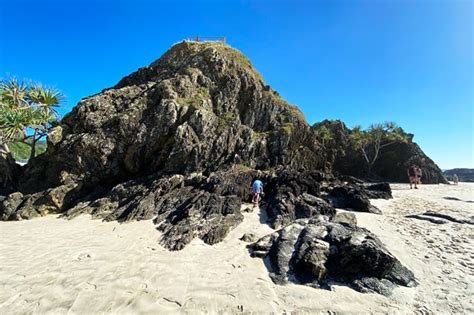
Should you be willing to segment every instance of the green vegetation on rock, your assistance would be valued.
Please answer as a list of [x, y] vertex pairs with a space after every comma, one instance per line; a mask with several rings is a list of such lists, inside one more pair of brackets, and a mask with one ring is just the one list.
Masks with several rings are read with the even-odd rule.
[[185, 105], [193, 105], [197, 107], [197, 106], [202, 105], [203, 101], [210, 98], [210, 94], [208, 89], [203, 87], [198, 87], [190, 97], [178, 97], [177, 100], [178, 104]]
[[350, 135], [351, 143], [354, 149], [359, 150], [362, 154], [366, 163], [368, 173], [370, 174], [373, 166], [379, 157], [382, 149], [398, 142], [406, 142], [410, 141], [409, 135], [404, 132], [403, 129], [392, 122], [386, 122], [382, 124], [372, 124], [368, 129], [364, 130], [359, 126], [354, 127]]
[[230, 112], [227, 112], [222, 115], [218, 117], [218, 124], [217, 128], [218, 132], [222, 132], [229, 128], [233, 122], [235, 122], [237, 119], [236, 115]]
[[[31, 150], [31, 140], [29, 139], [25, 141], [29, 142], [27, 143], [21, 142], [19, 141], [13, 142], [8, 145], [11, 153], [15, 160], [20, 161], [24, 161], [29, 159], [30, 158]], [[35, 157], [45, 152], [47, 148], [47, 145], [45, 141], [40, 141], [36, 143]]]
[[191, 46], [198, 47], [201, 49], [210, 47], [215, 49], [222, 53], [231, 60], [233, 60], [248, 73], [252, 73], [256, 78], [262, 82], [265, 82], [262, 76], [253, 66], [250, 60], [240, 51], [223, 42], [217, 41], [206, 41], [202, 42], [190, 41], [185, 41], [185, 43]]
[[292, 134], [293, 130], [294, 127], [292, 123], [288, 122], [288, 123], [283, 124], [281, 128], [281, 132], [282, 130], [285, 134], [290, 135]]
[[267, 137], [270, 133], [269, 131], [263, 132], [257, 132], [253, 130], [251, 132], [251, 138], [252, 140], [263, 139]]
[[326, 144], [333, 140], [333, 136], [330, 130], [330, 129], [323, 125], [320, 125], [315, 128], [315, 135], [321, 144], [323, 148], [326, 148]]

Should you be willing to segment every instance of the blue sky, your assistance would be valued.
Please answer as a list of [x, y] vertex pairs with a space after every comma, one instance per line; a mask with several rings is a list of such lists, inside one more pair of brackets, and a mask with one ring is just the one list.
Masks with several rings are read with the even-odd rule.
[[454, 0], [293, 1], [114, 1], [110, 0], [82, 1], [46, 1], [0, 0], [0, 77], [14, 76], [42, 82], [60, 88], [68, 97], [62, 113], [67, 112], [82, 98], [114, 85], [124, 76], [160, 57], [172, 44], [193, 35], [226, 36], [230, 44], [245, 53], [268, 82], [288, 101], [299, 106], [310, 124], [325, 119], [342, 119], [350, 127], [359, 124], [365, 127], [374, 122], [395, 121], [407, 131], [415, 134], [415, 140], [441, 168], [474, 167], [474, 113], [474, 71], [473, 2]]

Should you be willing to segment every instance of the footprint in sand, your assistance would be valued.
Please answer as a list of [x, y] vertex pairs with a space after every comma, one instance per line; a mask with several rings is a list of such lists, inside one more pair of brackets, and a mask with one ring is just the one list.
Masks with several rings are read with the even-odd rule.
[[81, 261], [86, 260], [91, 258], [91, 255], [87, 253], [82, 253], [78, 255], [74, 261]]
[[98, 287], [96, 285], [89, 282], [85, 282], [80, 285], [80, 286], [83, 290], [88, 291], [94, 290]]

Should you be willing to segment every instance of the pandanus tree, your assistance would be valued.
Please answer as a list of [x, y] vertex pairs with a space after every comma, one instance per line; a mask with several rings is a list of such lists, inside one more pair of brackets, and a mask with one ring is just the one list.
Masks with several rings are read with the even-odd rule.
[[7, 144], [13, 141], [21, 141], [26, 143], [31, 146], [30, 158], [34, 158], [36, 151], [36, 143], [47, 135], [51, 127], [53, 122], [59, 118], [57, 110], [64, 98], [63, 94], [55, 88], [50, 87], [46, 87], [40, 84], [34, 84], [28, 85], [15, 79], [0, 80], [0, 145], [4, 150], [8, 151]]
[[357, 126], [352, 129], [350, 137], [352, 145], [355, 149], [361, 152], [366, 164], [369, 176], [370, 175], [373, 167], [383, 149], [396, 143], [404, 142], [405, 143], [409, 141], [409, 137], [403, 130], [403, 129], [393, 122], [387, 122], [380, 124], [372, 124], [368, 129], [364, 130], [359, 126]]

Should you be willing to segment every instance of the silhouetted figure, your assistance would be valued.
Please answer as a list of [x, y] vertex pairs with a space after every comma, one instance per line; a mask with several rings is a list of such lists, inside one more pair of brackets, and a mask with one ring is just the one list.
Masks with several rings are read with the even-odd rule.
[[417, 189], [417, 166], [413, 164], [408, 168], [407, 172], [408, 178], [409, 176], [410, 189], [412, 189], [413, 184], [414, 186], [414, 188]]
[[421, 185], [421, 182], [422, 172], [421, 168], [417, 166], [416, 169], [417, 184], [420, 185]]

